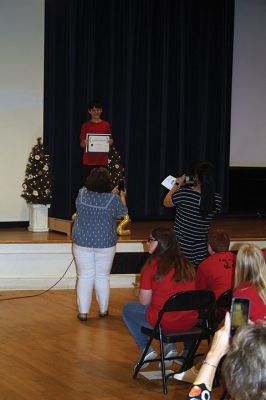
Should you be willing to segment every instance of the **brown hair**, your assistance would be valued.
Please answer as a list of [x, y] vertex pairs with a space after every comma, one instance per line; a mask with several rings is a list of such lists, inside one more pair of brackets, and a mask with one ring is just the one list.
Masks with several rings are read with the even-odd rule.
[[192, 281], [195, 277], [195, 270], [193, 266], [182, 254], [176, 238], [175, 233], [171, 229], [158, 227], [151, 232], [152, 237], [158, 241], [158, 245], [154, 251], [150, 256], [145, 264], [146, 266], [153, 258], [159, 258], [159, 262], [157, 266], [157, 273], [154, 280], [159, 280], [169, 272], [173, 267], [175, 271], [174, 275], [174, 279], [176, 282], [181, 281], [185, 282]]
[[234, 337], [231, 347], [223, 363], [222, 369], [226, 384], [227, 389], [230, 395], [236, 400], [251, 400], [266, 399], [266, 325], [246, 325], [243, 327], [238, 329], [237, 333]]
[[111, 180], [109, 172], [106, 168], [102, 167], [98, 167], [93, 169], [86, 179], [85, 186], [88, 190], [95, 192], [102, 193], [111, 192]]
[[255, 286], [257, 292], [262, 299], [266, 306], [266, 266], [264, 257], [262, 252], [256, 245], [252, 244], [243, 244], [240, 248], [237, 254], [236, 262], [234, 287], [236, 288], [246, 281], [249, 281], [251, 285]]
[[211, 247], [214, 252], [224, 252], [229, 250], [230, 240], [229, 236], [225, 230], [217, 228], [211, 228], [208, 234], [208, 243]]

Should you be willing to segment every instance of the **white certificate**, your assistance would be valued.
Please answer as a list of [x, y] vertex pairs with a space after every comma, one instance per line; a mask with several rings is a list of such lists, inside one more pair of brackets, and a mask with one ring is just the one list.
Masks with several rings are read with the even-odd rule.
[[171, 190], [174, 185], [176, 182], [176, 178], [170, 175], [166, 177], [161, 183], [163, 186], [170, 190]]
[[86, 150], [87, 152], [91, 152], [108, 153], [109, 151], [109, 143], [110, 135], [104, 134], [97, 134], [91, 133], [86, 135], [86, 139], [88, 140], [88, 145], [87, 143]]

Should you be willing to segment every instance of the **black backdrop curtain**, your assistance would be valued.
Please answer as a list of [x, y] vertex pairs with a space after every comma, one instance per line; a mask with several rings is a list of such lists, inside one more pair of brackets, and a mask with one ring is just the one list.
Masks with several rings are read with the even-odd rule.
[[230, 133], [231, 81], [233, 42], [234, 0], [45, 0], [45, 69], [44, 92], [44, 142], [50, 158], [54, 177], [54, 194], [51, 215], [60, 218], [70, 218], [74, 209], [74, 201], [81, 183], [81, 166], [82, 152], [79, 146], [79, 134], [81, 123], [87, 119], [87, 102], [93, 98], [101, 99], [104, 105], [103, 118], [110, 121], [115, 143], [123, 158], [127, 183], [129, 213], [132, 218], [160, 218], [169, 216], [169, 211], [162, 207], [163, 188], [159, 183], [169, 174], [176, 176], [181, 169], [189, 172], [190, 166], [197, 160], [209, 159], [215, 164], [217, 172], [217, 189], [227, 198]]

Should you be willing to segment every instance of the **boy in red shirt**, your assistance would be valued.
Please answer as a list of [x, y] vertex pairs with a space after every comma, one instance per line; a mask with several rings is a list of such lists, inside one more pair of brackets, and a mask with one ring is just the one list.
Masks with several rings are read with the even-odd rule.
[[91, 119], [82, 124], [81, 128], [80, 137], [80, 145], [84, 150], [83, 158], [84, 178], [88, 175], [91, 169], [97, 166], [108, 166], [108, 153], [91, 152], [87, 152], [86, 146], [88, 145], [87, 134], [94, 134], [92, 135], [103, 134], [110, 135], [109, 144], [111, 145], [113, 144], [113, 140], [111, 136], [111, 130], [109, 122], [101, 119], [102, 111], [102, 106], [100, 102], [96, 101], [92, 101], [88, 107], [88, 112]]
[[213, 228], [209, 231], [208, 238], [208, 251], [210, 255], [209, 257], [200, 263], [197, 271], [196, 282], [196, 288], [200, 290], [202, 289], [211, 290], [215, 295], [216, 299], [218, 299], [220, 295], [229, 289], [232, 288], [233, 284], [234, 270], [236, 258], [235, 254], [229, 251], [230, 239], [227, 233], [223, 229]]

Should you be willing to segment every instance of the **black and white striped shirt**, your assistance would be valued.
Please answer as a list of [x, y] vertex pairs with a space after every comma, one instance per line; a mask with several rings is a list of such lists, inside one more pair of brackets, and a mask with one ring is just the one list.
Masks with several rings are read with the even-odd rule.
[[183, 187], [172, 195], [172, 201], [176, 208], [176, 212], [174, 226], [174, 230], [178, 239], [181, 249], [184, 254], [190, 261], [196, 265], [204, 259], [207, 255], [207, 237], [210, 226], [215, 214], [221, 212], [222, 200], [221, 196], [217, 193], [214, 194], [214, 209], [205, 217], [201, 216], [200, 209], [201, 193], [198, 192], [189, 187]]

